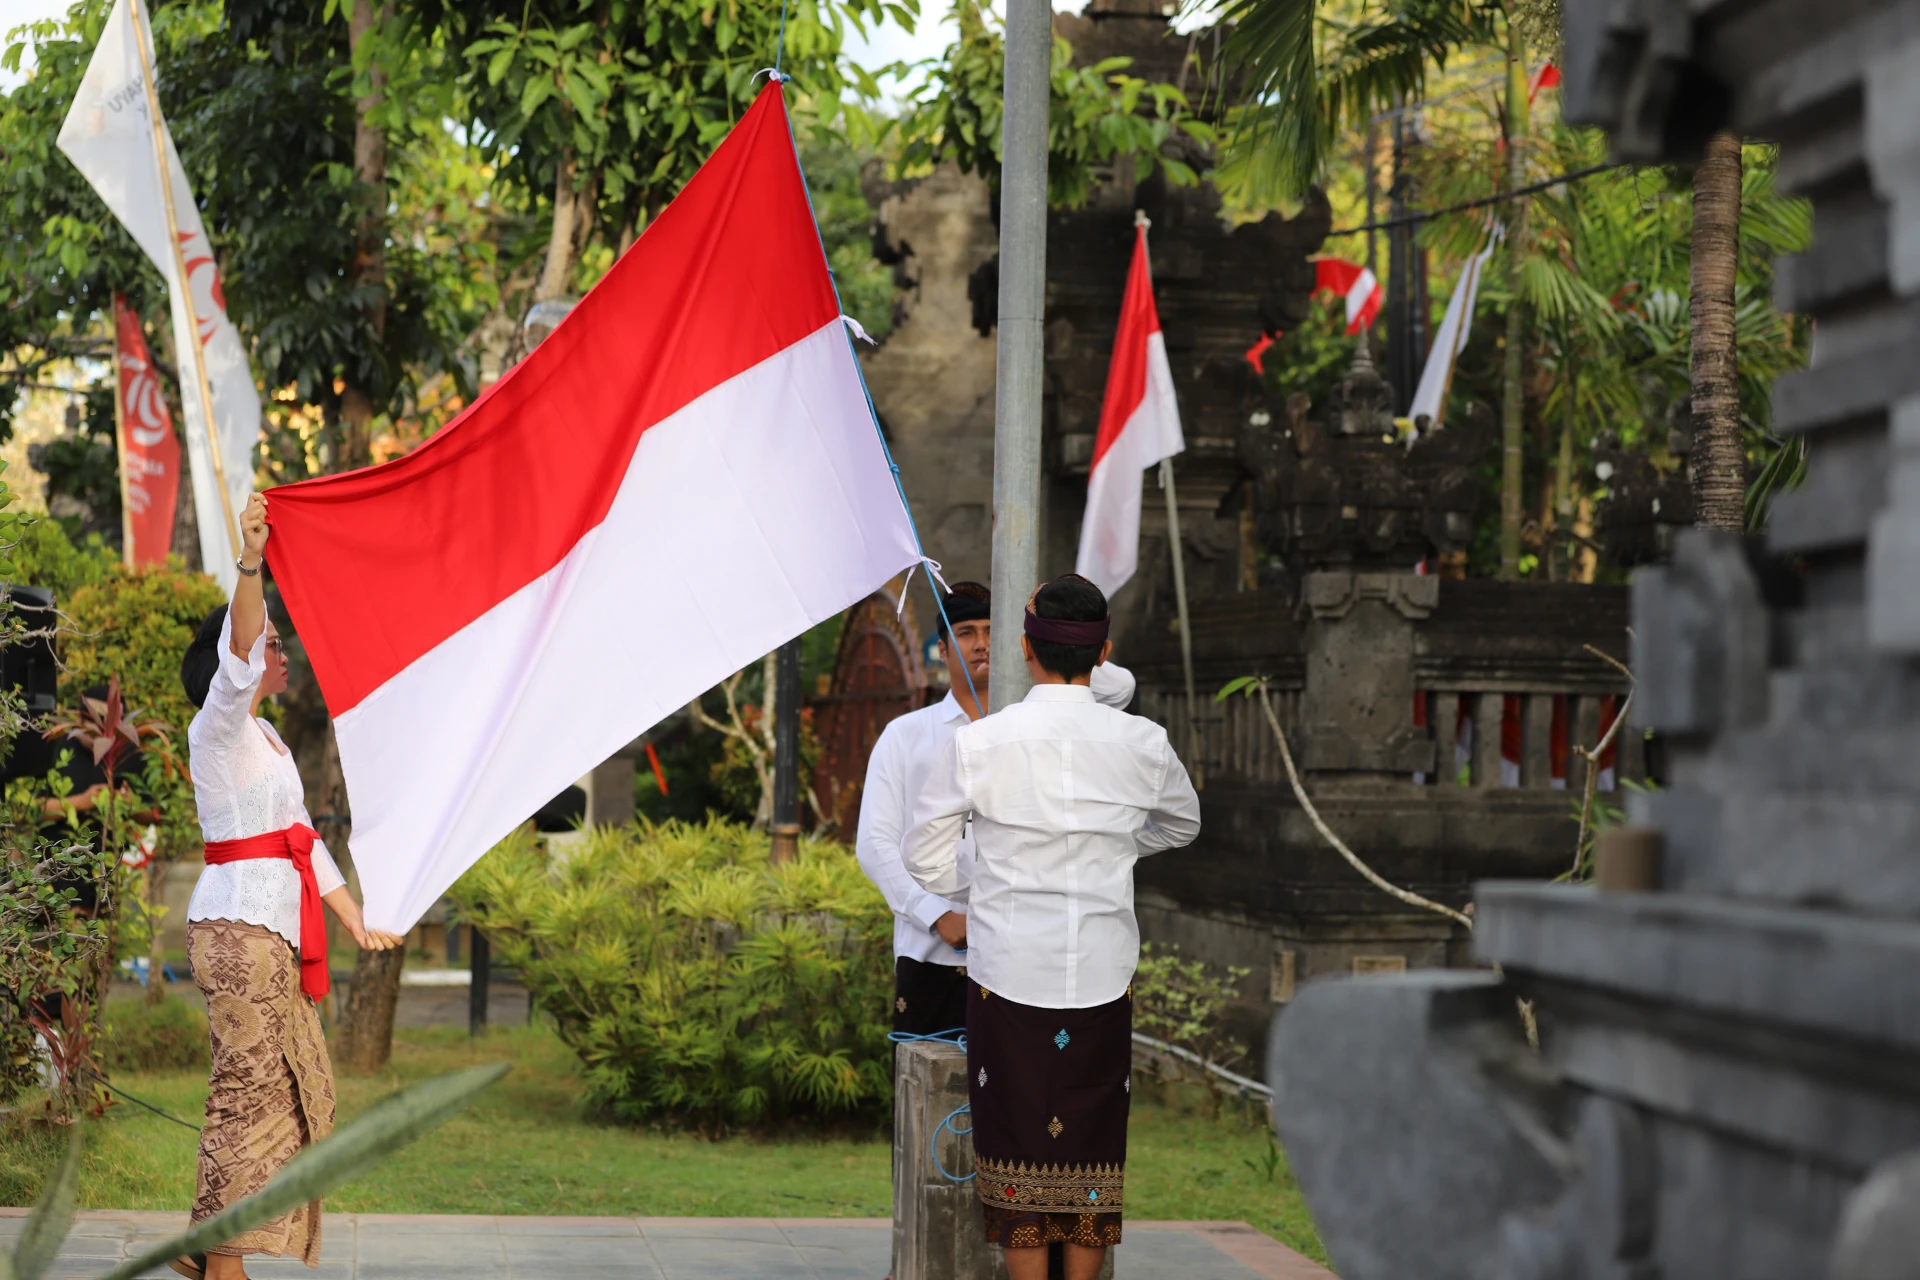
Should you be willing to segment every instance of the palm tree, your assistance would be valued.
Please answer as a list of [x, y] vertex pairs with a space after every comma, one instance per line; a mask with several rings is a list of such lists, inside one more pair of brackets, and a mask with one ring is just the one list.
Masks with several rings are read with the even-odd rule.
[[1741, 236], [1742, 156], [1740, 139], [1722, 131], [1711, 137], [1693, 178], [1690, 311], [1691, 331], [1691, 414], [1693, 434], [1689, 471], [1697, 527], [1738, 531], [1746, 528], [1746, 461], [1740, 407], [1735, 297]]

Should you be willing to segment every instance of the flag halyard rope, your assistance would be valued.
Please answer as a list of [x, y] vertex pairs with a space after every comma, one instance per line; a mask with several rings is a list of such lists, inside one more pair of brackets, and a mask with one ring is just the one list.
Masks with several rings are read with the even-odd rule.
[[[953, 629], [938, 587], [946, 585], [939, 575], [941, 566], [927, 555], [901, 477], [899, 465], [892, 455], [858, 357], [853, 335], [843, 323], [842, 328], [873, 426], [905, 513], [918, 557], [902, 585], [899, 604], [902, 611], [914, 570], [924, 565], [928, 570], [929, 588], [941, 621], [943, 634], [950, 637]], [[844, 317], [845, 309], [813, 208], [804, 168], [790, 116], [783, 112], [788, 126], [790, 144], [793, 148], [797, 171], [801, 178], [822, 258], [827, 268], [837, 307]], [[976, 710], [984, 710], [985, 706], [965, 660], [959, 663]], [[770, 71], [775, 82], [783, 84], [792, 79], [778, 70], [782, 50], [776, 49], [776, 66]], [[786, 6], [783, 2], [781, 38], [783, 44]]]

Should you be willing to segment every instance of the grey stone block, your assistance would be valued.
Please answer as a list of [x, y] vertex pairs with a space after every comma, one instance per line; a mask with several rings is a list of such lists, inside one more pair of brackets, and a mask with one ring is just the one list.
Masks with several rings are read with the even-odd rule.
[[1633, 666], [1638, 684], [1632, 724], [1681, 737], [1696, 737], [1764, 722], [1766, 712], [1769, 627], [1758, 586], [1739, 536], [1690, 529], [1676, 538], [1671, 566], [1637, 570], [1632, 580]]
[[1882, 1163], [1848, 1199], [1837, 1236], [1827, 1280], [1920, 1280], [1920, 1178], [1920, 1152], [1909, 1152]]
[[1845, 915], [1674, 894], [1599, 894], [1591, 889], [1524, 882], [1487, 882], [1477, 888], [1476, 956], [1507, 969], [1732, 1018], [1841, 1036], [1906, 1052], [1920, 1052], [1920, 987], [1910, 976], [1920, 969], [1920, 923], [1862, 919]]
[[1390, 977], [1327, 979], [1308, 984], [1275, 1025], [1268, 1057], [1276, 1126], [1337, 1272], [1345, 1280], [1484, 1280], [1501, 1249], [1502, 1219], [1511, 1211], [1546, 1205], [1563, 1194], [1575, 1172], [1551, 1110], [1554, 1088], [1519, 1036], [1512, 998], [1490, 974], [1428, 971]]

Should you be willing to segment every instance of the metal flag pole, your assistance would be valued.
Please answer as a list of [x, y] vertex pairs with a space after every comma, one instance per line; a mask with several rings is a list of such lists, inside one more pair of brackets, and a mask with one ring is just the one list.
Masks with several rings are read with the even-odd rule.
[[989, 702], [996, 710], [1022, 700], [1030, 684], [1020, 647], [1024, 607], [1039, 578], [1038, 539], [1047, 216], [1047, 182], [1052, 12], [1048, 0], [1009, 0], [1005, 25], [1003, 147], [1001, 197], [991, 590], [992, 628]]
[[1202, 761], [1197, 699], [1193, 666], [1191, 632], [1184, 566], [1184, 555], [1178, 514], [1173, 459], [1169, 456], [1160, 462], [1160, 480], [1166, 505], [1186, 699], [1189, 736], [1189, 771], [1196, 788], [1204, 788], [1204, 765]]
[[135, 568], [135, 553], [129, 479], [122, 361], [119, 337], [119, 296], [116, 292], [112, 327], [114, 336], [112, 370], [114, 393], [115, 439], [119, 479], [119, 488], [122, 507], [123, 563], [128, 570]]
[[233, 556], [237, 559], [242, 547], [225, 474], [209, 376], [206, 368], [204, 348], [178, 232], [171, 174], [157, 92], [153, 63], [149, 53], [150, 23], [144, 19], [144, 0], [128, 0], [136, 44], [140, 56], [170, 250], [175, 268], [175, 285], [180, 291], [190, 330], [187, 344], [191, 347], [197, 386], [203, 405], [203, 430], [207, 441]]

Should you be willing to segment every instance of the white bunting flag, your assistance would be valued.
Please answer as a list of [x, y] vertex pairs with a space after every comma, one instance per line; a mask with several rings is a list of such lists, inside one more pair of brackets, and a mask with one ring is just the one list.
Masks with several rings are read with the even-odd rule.
[[[151, 115], [153, 51], [142, 0], [116, 0], [57, 142], [163, 275], [170, 289], [173, 330], [204, 569], [231, 592], [237, 553], [228, 511], [237, 517], [253, 487], [252, 453], [260, 432], [260, 404], [243, 344], [226, 311], [214, 258], [192, 192], [165, 123]], [[164, 149], [168, 186], [162, 187], [159, 153]], [[216, 475], [223, 470], [228, 501], [223, 504]], [[210, 452], [212, 440], [219, 440], [219, 468]], [[203, 391], [211, 391], [211, 416]]]

